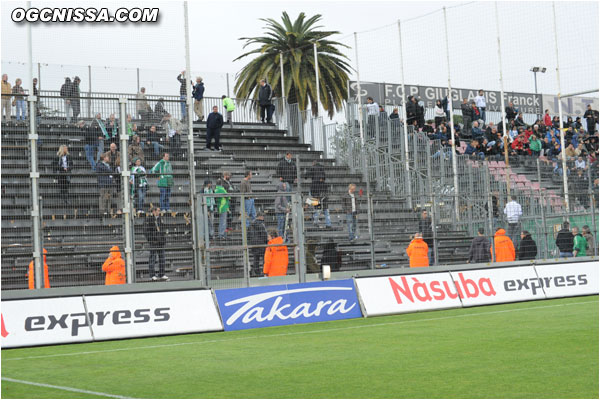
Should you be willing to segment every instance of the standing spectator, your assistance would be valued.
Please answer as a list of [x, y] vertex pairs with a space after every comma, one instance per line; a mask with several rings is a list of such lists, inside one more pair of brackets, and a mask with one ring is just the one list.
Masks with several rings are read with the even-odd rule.
[[573, 257], [585, 257], [587, 253], [586, 252], [588, 247], [586, 238], [580, 233], [578, 227], [574, 226], [572, 229], [573, 239]]
[[529, 147], [533, 156], [535, 157], [539, 157], [542, 149], [542, 143], [539, 139], [535, 134], [534, 134], [529, 137]]
[[442, 101], [442, 106], [444, 110], [446, 118], [446, 122], [447, 120], [450, 125], [452, 122], [451, 117], [450, 117], [452, 106], [452, 100], [449, 100], [447, 94]]
[[[219, 221], [218, 238], [222, 240], [226, 239], [227, 219], [227, 215], [229, 211], [229, 197], [219, 197], [216, 199], [217, 203], [217, 210], [219, 214]], [[217, 179], [216, 185], [214, 193], [217, 194], [225, 194], [229, 193], [224, 188], [222, 179]]]
[[9, 122], [11, 119], [12, 108], [11, 105], [11, 99], [12, 89], [11, 85], [8, 81], [8, 77], [6, 73], [2, 75], [1, 91], [2, 99], [1, 97], [2, 113], [2, 122]]
[[283, 237], [277, 234], [276, 230], [271, 230], [268, 235], [268, 245], [273, 247], [266, 247], [264, 258], [265, 260], [263, 270], [264, 274], [269, 277], [276, 276], [285, 276], [287, 273], [289, 258], [287, 246], [283, 245], [284, 241]]
[[232, 123], [232, 119], [233, 113], [235, 109], [235, 104], [233, 100], [225, 95], [222, 96], [223, 103], [226, 113], [226, 121], [228, 124]]
[[409, 258], [409, 264], [410, 268], [419, 267], [429, 267], [429, 262], [428, 255], [429, 249], [427, 243], [422, 239], [422, 234], [419, 232], [414, 235], [414, 237], [407, 248], [406, 252]]
[[183, 70], [177, 77], [177, 79], [180, 83], [180, 89], [181, 111], [181, 120], [184, 120], [186, 117], [186, 109], [187, 87], [187, 83], [185, 77], [185, 72], [187, 71]]
[[145, 87], [141, 87], [139, 91], [136, 96], [136, 113], [140, 119], [145, 120], [149, 119], [151, 112], [152, 114], [152, 109], [149, 104], [147, 100], [146, 91]]
[[71, 94], [71, 105], [73, 112], [73, 118], [75, 119], [79, 116], [81, 108], [80, 105], [80, 90], [79, 85], [81, 81], [79, 77], [75, 76], [71, 86], [70, 96]]
[[534, 260], [537, 255], [537, 246], [534, 240], [532, 239], [531, 234], [527, 231], [521, 231], [521, 241], [518, 252], [518, 260]]
[[68, 76], [66, 79], [65, 77], [65, 83], [61, 87], [60, 92], [60, 96], [63, 98], [65, 106], [65, 114], [67, 123], [71, 123], [72, 107], [71, 103], [72, 89], [72, 84], [71, 80]]
[[272, 89], [270, 85], [266, 83], [266, 79], [261, 79], [258, 97], [260, 109], [261, 121], [263, 123], [265, 123], [265, 112], [266, 114], [266, 123], [271, 123], [273, 111], [271, 101], [273, 94]]
[[[290, 192], [292, 191], [293, 185], [297, 183], [297, 168], [296, 164], [292, 158], [292, 153], [288, 151], [283, 159], [278, 163], [276, 171], [276, 175], [279, 179], [280, 182], [285, 182], [287, 191]], [[291, 200], [291, 196], [288, 196], [288, 202], [292, 201]]]
[[[166, 235], [166, 228], [160, 214], [160, 209], [157, 207], [153, 207], [150, 214], [146, 219], [144, 227], [145, 236], [150, 246], [149, 267], [149, 271], [152, 281], [164, 280], [168, 281], [169, 279], [165, 272], [165, 257]], [[159, 263], [159, 272], [157, 276], [155, 273], [155, 268], [154, 268], [157, 256]]]
[[161, 96], [156, 104], [153, 115], [153, 119], [156, 120], [160, 121], [164, 116], [167, 112], [164, 106], [164, 100]]
[[463, 98], [463, 102], [461, 105], [461, 111], [463, 119], [463, 133], [466, 134], [470, 132], [472, 120], [473, 120], [473, 113], [472, 108], [468, 102], [467, 98]]
[[348, 230], [349, 240], [353, 241], [359, 238], [356, 234], [357, 228], [357, 219], [359, 208], [358, 200], [355, 195], [356, 185], [351, 183], [348, 187], [348, 192], [343, 196], [342, 201], [342, 207], [343, 211], [346, 215]]
[[544, 119], [544, 124], [548, 130], [549, 129], [552, 127], [552, 119], [549, 114], [549, 110], [547, 109], [545, 110]]
[[513, 102], [511, 101], [505, 108], [505, 112], [507, 121], [513, 120], [515, 119], [517, 115], [517, 111], [514, 106]]
[[425, 210], [423, 210], [419, 221], [418, 228], [422, 236], [421, 236], [428, 246], [428, 251], [427, 255], [429, 262], [428, 266], [435, 264], [435, 260], [433, 258], [434, 241], [433, 236], [432, 223], [432, 219], [428, 216], [428, 212]]
[[100, 161], [96, 166], [96, 168], [99, 192], [99, 212], [105, 216], [106, 216], [109, 209], [112, 215], [112, 200], [114, 192], [113, 171], [111, 168], [109, 162], [111, 157], [106, 153], [102, 155], [101, 163]]
[[84, 147], [86, 158], [89, 163], [92, 170], [95, 170], [97, 164], [100, 160], [101, 155], [103, 152], [103, 135], [97, 123], [93, 123], [91, 126], [87, 127], [83, 121], [79, 121], [78, 126], [81, 135], [84, 136]]
[[173, 175], [173, 170], [170, 162], [169, 161], [169, 153], [164, 152], [162, 159], [156, 163], [154, 167], [149, 172], [160, 174], [158, 182], [158, 186], [160, 191], [160, 209], [163, 211], [171, 212], [170, 205], [171, 189], [174, 183]]
[[[515, 248], [510, 238], [506, 236], [506, 232], [503, 228], [498, 228], [494, 236], [495, 262], [504, 262], [515, 261]], [[490, 247], [490, 252], [493, 256], [492, 250], [494, 248]]]
[[[120, 153], [117, 149], [117, 145], [111, 142], [109, 151], [105, 153], [109, 156], [109, 163], [111, 170], [117, 174], [121, 174], [121, 157]], [[122, 196], [120, 195], [121, 187], [121, 181], [117, 176], [113, 182], [115, 190], [113, 194], [113, 200], [117, 200], [116, 201], [117, 214], [121, 214], [122, 204]]]
[[478, 236], [474, 237], [469, 250], [469, 257], [466, 263], [485, 263], [490, 262], [490, 255], [489, 250], [491, 245], [489, 239], [485, 237], [483, 228], [478, 228]]
[[104, 152], [104, 146], [105, 140], [110, 142], [110, 136], [105, 124], [101, 117], [101, 113], [97, 113], [94, 120], [91, 125], [90, 130], [93, 131], [98, 138], [98, 151], [96, 160], [96, 164], [101, 158], [101, 156]]
[[[264, 224], [264, 216], [262, 212], [258, 212], [256, 218], [249, 226], [247, 235], [248, 239], [248, 245], [255, 246], [265, 246], [268, 242], [268, 236], [266, 228]], [[266, 248], [262, 247], [251, 247], [250, 252], [253, 260], [250, 275], [252, 277], [256, 277], [261, 276], [261, 271], [260, 267], [262, 263], [261, 262], [265, 253]]]
[[424, 103], [419, 97], [416, 109], [417, 111], [417, 117], [418, 127], [422, 129], [424, 126], [425, 121], [424, 117], [425, 113], [424, 107]]
[[55, 166], [55, 170], [58, 174], [58, 180], [60, 191], [60, 195], [67, 205], [71, 204], [69, 192], [69, 187], [73, 165], [73, 162], [66, 145], [61, 145], [57, 153], [57, 160]]
[[569, 229], [569, 222], [565, 221], [562, 225], [562, 229], [558, 233], [556, 238], [555, 243], [558, 248], [559, 252], [559, 257], [564, 258], [573, 257], [573, 246], [574, 242], [573, 235]]
[[597, 110], [593, 110], [591, 104], [588, 104], [586, 112], [584, 114], [583, 118], [585, 118], [586, 119], [587, 129], [588, 134], [593, 135], [596, 130], [596, 124], [598, 123], [599, 119], [599, 113]]
[[369, 138], [374, 138], [376, 131], [376, 121], [379, 114], [379, 107], [372, 97], [368, 97], [366, 106], [367, 112], [367, 133]]
[[169, 144], [169, 148], [170, 154], [174, 157], [180, 157], [182, 152], [181, 149], [181, 137], [180, 132], [183, 132], [185, 129], [185, 125], [180, 121], [167, 113], [163, 118], [161, 122], [163, 129], [166, 133], [165, 141]]
[[16, 107], [16, 121], [26, 121], [26, 111], [25, 92], [21, 85], [22, 81], [20, 78], [16, 78], [15, 84], [12, 88], [12, 92], [14, 96], [13, 105], [17, 106]]
[[596, 255], [596, 243], [593, 235], [588, 225], [584, 225], [582, 228], [582, 234], [583, 236], [586, 240], [588, 247], [587, 252], [588, 250], [589, 255], [592, 256]]
[[417, 107], [416, 98], [413, 96], [409, 96], [408, 99], [408, 103], [406, 104], [407, 122], [411, 126], [416, 120]]
[[111, 247], [109, 257], [105, 261], [102, 266], [102, 270], [106, 273], [105, 281], [105, 285], [126, 284], [126, 277], [125, 262], [122, 258], [119, 249], [119, 247], [115, 245], [116, 246]]
[[395, 121], [398, 122], [399, 120], [399, 115], [398, 108], [396, 107], [394, 107], [392, 112], [389, 117], [390, 121], [391, 119], [393, 123]]
[[206, 146], [206, 150], [212, 150], [211, 143], [214, 137], [215, 143], [215, 151], [221, 151], [220, 138], [220, 131], [223, 125], [223, 119], [222, 115], [218, 111], [218, 106], [213, 106], [213, 112], [208, 116], [207, 121]]
[[160, 138], [155, 125], [151, 125], [151, 126], [148, 131], [148, 133], [146, 139], [146, 143], [149, 147], [151, 144], [153, 147], [154, 154], [158, 159], [158, 155], [159, 157], [161, 151], [164, 150], [164, 146], [161, 143], [161, 138]]
[[318, 227], [318, 223], [321, 212], [323, 212], [325, 219], [325, 224], [327, 228], [331, 228], [331, 221], [328, 206], [328, 199], [327, 186], [325, 183], [326, 176], [323, 166], [315, 159], [309, 173], [309, 177], [311, 178], [310, 195], [319, 199], [319, 204], [315, 208], [313, 216], [313, 224]]
[[133, 166], [135, 163], [135, 158], [139, 158], [142, 164], [145, 162], [144, 153], [141, 144], [141, 140], [138, 135], [134, 135], [131, 143], [128, 147], [127, 152], [129, 161], [130, 159]]
[[[210, 196], [205, 196], [207, 208], [208, 227], [209, 239], [214, 239], [214, 219], [215, 205], [215, 201], [214, 197]], [[203, 194], [213, 194], [214, 192], [212, 187], [212, 183], [209, 179], [205, 179], [203, 187]]]
[[114, 114], [114, 113], [109, 115], [109, 117], [106, 122], [106, 127], [108, 134], [108, 139], [111, 144], [117, 144], [119, 141], [119, 123]]
[[485, 124], [486, 120], [486, 100], [484, 95], [484, 91], [480, 88], [478, 96], [477, 95], [474, 99], [476, 107], [477, 106], [480, 116], [480, 117], [484, 122]]
[[199, 119], [195, 122], [201, 123], [204, 119], [203, 97], [205, 89], [202, 77], [197, 76], [196, 79], [196, 83], [193, 87], [192, 95], [194, 99], [194, 111]]
[[508, 235], [511, 239], [513, 243], [515, 248], [518, 248], [519, 241], [520, 227], [520, 218], [522, 215], [522, 209], [520, 204], [516, 200], [516, 196], [512, 195], [510, 196], [511, 201], [506, 204], [504, 210], [504, 214], [506, 218], [508, 225]]
[[277, 219], [277, 229], [279, 236], [284, 237], [286, 236], [285, 228], [285, 224], [286, 214], [290, 212], [287, 197], [283, 195], [287, 190], [286, 186], [287, 186], [286, 182], [279, 182], [277, 185], [277, 190], [278, 196], [275, 198], [274, 205], [275, 214]]
[[[231, 199], [230, 197], [229, 202], [229, 209], [227, 215], [227, 231], [232, 230], [233, 224], [233, 216], [236, 213], [237, 203], [235, 198]], [[222, 180], [223, 186], [227, 193], [233, 193], [238, 191], [235, 187], [231, 181], [232, 174], [228, 171], [224, 171], [222, 176]]]
[[[256, 218], [256, 212], [254, 198], [249, 197], [245, 197], [244, 202], [244, 206], [246, 214], [246, 226], [248, 227], [252, 221]], [[252, 175], [252, 171], [248, 170], [245, 172], [245, 176], [242, 180], [240, 184], [240, 193], [248, 194], [252, 193], [251, 181]]]
[[[48, 252], [44, 247], [43, 250], [43, 282], [44, 280], [43, 288], [50, 288], [49, 276], [47, 260], [47, 256]], [[34, 261], [32, 260], [29, 265], [28, 270], [28, 287], [31, 291], [35, 289], [35, 284]]]
[[131, 169], [131, 176], [130, 180], [131, 188], [131, 197], [134, 198], [137, 194], [137, 215], [141, 214], [144, 209], [144, 201], [147, 189], [148, 184], [146, 174], [147, 174], [146, 170], [142, 164], [142, 159], [135, 157], [133, 159], [133, 165]]
[[437, 128], [438, 128], [445, 117], [445, 112], [443, 108], [442, 102], [438, 99], [436, 102], [434, 109], [434, 120], [436, 127]]

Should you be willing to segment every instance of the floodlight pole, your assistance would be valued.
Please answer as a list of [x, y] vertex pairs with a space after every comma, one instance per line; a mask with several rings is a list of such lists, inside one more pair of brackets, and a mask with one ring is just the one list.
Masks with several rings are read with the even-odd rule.
[[399, 19], [397, 22], [398, 26], [400, 58], [401, 86], [402, 91], [403, 125], [404, 140], [405, 162], [405, 169], [406, 175], [405, 179], [408, 199], [408, 205], [411, 210], [412, 208], [412, 183], [410, 179], [410, 167], [409, 156], [410, 154], [408, 142], [407, 99], [405, 89], [404, 78], [403, 55], [403, 50], [401, 28], [401, 23]]
[[[317, 43], [315, 42], [313, 43], [314, 61], [315, 68], [316, 86], [316, 112], [315, 116], [317, 116], [318, 118], [319, 112], [320, 89], [319, 80], [319, 69], [318, 65], [317, 48]], [[313, 143], [314, 147], [315, 143]]]
[[502, 68], [501, 49], [499, 27], [499, 22], [498, 13], [497, 2], [494, 2], [495, 8], [495, 13], [497, 36], [498, 59], [499, 65], [499, 75], [501, 94], [501, 120], [503, 136], [503, 143], [505, 159], [505, 163], [507, 168], [506, 175], [507, 196], [510, 196], [510, 168], [508, 156], [508, 144], [506, 128], [504, 95], [503, 80]]

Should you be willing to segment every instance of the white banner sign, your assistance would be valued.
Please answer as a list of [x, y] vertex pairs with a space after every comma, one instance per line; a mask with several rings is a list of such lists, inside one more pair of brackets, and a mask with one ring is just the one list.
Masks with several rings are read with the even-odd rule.
[[2, 301], [2, 348], [29, 346], [63, 343], [92, 341], [92, 336], [87, 321], [82, 296], [76, 297], [22, 300]]
[[540, 286], [542, 284], [547, 298], [566, 297], [571, 296], [599, 294], [599, 267], [598, 262], [586, 262], [584, 263], [578, 263], [547, 265], [539, 265], [535, 267], [539, 278]]

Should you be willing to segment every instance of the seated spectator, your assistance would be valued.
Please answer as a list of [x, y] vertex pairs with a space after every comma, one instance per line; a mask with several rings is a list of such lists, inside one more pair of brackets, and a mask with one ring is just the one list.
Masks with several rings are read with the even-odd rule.
[[577, 152], [572, 143], [569, 143], [566, 149], [565, 148], [565, 152], [567, 160], [573, 159], [578, 156]]
[[572, 125], [571, 125], [575, 131], [580, 131], [578, 130], [582, 129], [581, 117], [576, 117], [575, 123], [574, 121]]
[[585, 170], [586, 168], [586, 163], [582, 156], [580, 155], [575, 162], [575, 168]]
[[500, 161], [503, 157], [503, 151], [500, 145], [503, 142], [488, 143], [484, 138], [484, 142], [481, 148], [483, 152], [486, 159]]
[[478, 140], [480, 143], [483, 139], [483, 133], [479, 127], [479, 123], [478, 121], [474, 121], [473, 124], [473, 126], [471, 130], [471, 134], [472, 138]]
[[58, 182], [60, 190], [60, 194], [66, 205], [70, 205], [71, 204], [69, 192], [69, 187], [73, 165], [73, 161], [69, 153], [67, 145], [61, 145], [57, 153], [57, 159], [55, 165], [55, 170], [58, 174]]
[[128, 147], [127, 153], [128, 155], [128, 159], [133, 166], [133, 161], [135, 158], [139, 158], [143, 164], [145, 160], [144, 157], [144, 153], [141, 145], [141, 141], [139, 136], [138, 135], [134, 135], [131, 143]]
[[514, 127], [511, 127], [508, 133], [508, 139], [510, 143], [512, 143], [519, 133], [518, 129], [516, 126], [512, 126]]
[[109, 138], [109, 142], [112, 143], [118, 143], [119, 141], [119, 123], [114, 114], [110, 114], [109, 118], [105, 123], [106, 128], [108, 132]]
[[155, 106], [154, 113], [154, 118], [152, 119], [158, 120], [160, 121], [167, 113], [167, 112], [164, 107], [164, 100], [161, 96]]
[[529, 141], [529, 148], [533, 157], [539, 157], [541, 153], [542, 147], [542, 143], [535, 134], [534, 134], [530, 136]]
[[520, 111], [515, 119], [515, 126], [519, 127], [522, 126], [526, 126], [526, 124], [523, 118], [523, 115]]
[[549, 141], [548, 137], [544, 137], [543, 141], [542, 142], [542, 149], [541, 154], [547, 156], [549, 156], [548, 155], [550, 151], [553, 147], [552, 143]]
[[468, 155], [474, 158], [478, 158], [482, 160], [486, 157], [485, 156], [484, 154], [481, 150], [479, 142], [477, 140], [473, 139], [467, 146], [467, 147], [464, 153], [466, 155]]
[[560, 155], [561, 151], [560, 142], [553, 138], [551, 143], [551, 147], [549, 151], [547, 153], [547, 157], [551, 159], [555, 159]]
[[574, 122], [571, 116], [570, 115], [567, 119], [567, 121], [563, 121], [563, 129], [571, 128]]
[[185, 125], [176, 118], [172, 117], [170, 114], [166, 114], [161, 122], [163, 130], [166, 132], [165, 142], [169, 144], [169, 151], [174, 157], [178, 157], [182, 155], [181, 146], [181, 134], [185, 129]]
[[138, 216], [144, 209], [144, 203], [145, 195], [147, 190], [148, 184], [146, 176], [147, 172], [142, 164], [142, 160], [136, 156], [133, 160], [133, 165], [131, 169], [130, 186], [131, 184], [131, 195], [132, 199], [137, 196], [137, 202], [136, 206]]
[[559, 130], [560, 128], [560, 118], [558, 116], [554, 116], [552, 122], [552, 126], [554, 129]]
[[155, 125], [151, 125], [148, 132], [146, 139], [146, 144], [153, 147], [154, 155], [158, 158], [164, 149], [164, 147], [161, 143], [161, 139]]

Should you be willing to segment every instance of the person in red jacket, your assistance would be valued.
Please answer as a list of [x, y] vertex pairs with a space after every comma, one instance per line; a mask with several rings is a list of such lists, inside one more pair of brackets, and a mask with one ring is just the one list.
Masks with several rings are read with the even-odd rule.
[[[44, 288], [50, 288], [48, 268], [47, 261], [47, 251], [44, 247], [43, 252], [43, 258], [44, 280]], [[28, 274], [28, 286], [31, 290], [35, 289], [35, 282], [34, 265], [34, 261], [32, 260], [29, 265]]]
[[545, 110], [544, 121], [544, 125], [548, 128], [552, 126], [552, 119], [549, 114], [549, 110], [547, 109]]
[[126, 284], [126, 280], [125, 261], [121, 258], [121, 254], [118, 246], [113, 246], [110, 250], [110, 255], [103, 264], [102, 269], [106, 274], [105, 285]]
[[427, 243], [422, 239], [422, 233], [416, 233], [413, 239], [407, 248], [406, 251], [410, 261], [410, 267], [429, 267], [428, 249], [429, 250]]
[[492, 247], [490, 247], [490, 252], [492, 256], [492, 260], [496, 262], [504, 262], [515, 261], [515, 249], [512, 240], [506, 235], [506, 231], [502, 228], [498, 228], [494, 236], [495, 258], [494, 256]]
[[284, 276], [287, 274], [288, 262], [289, 262], [287, 246], [283, 245], [283, 238], [279, 236], [276, 230], [271, 230], [268, 234], [268, 245], [281, 245], [283, 246], [268, 247], [265, 249], [263, 273], [269, 277], [276, 276]]

